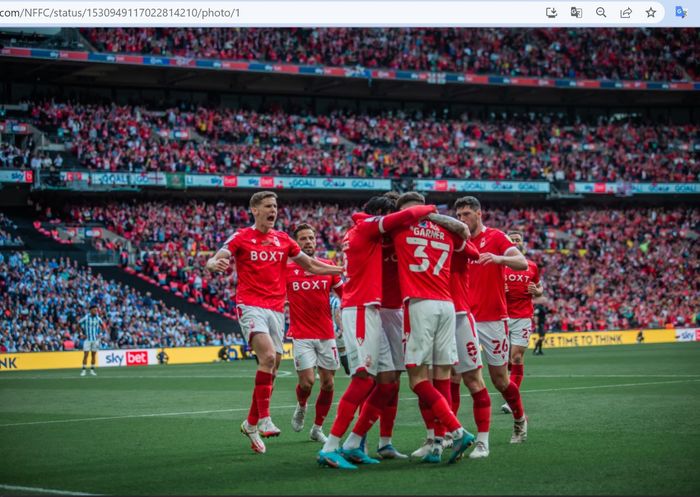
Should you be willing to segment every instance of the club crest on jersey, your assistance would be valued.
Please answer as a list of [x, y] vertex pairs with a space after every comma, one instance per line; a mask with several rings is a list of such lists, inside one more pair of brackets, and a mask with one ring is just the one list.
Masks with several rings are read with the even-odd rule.
[[484, 248], [486, 241], [485, 237], [484, 239], [482, 239], [479, 246], [480, 248]]
[[273, 238], [273, 244], [274, 242], [275, 246], [280, 247], [281, 245], [280, 241], [279, 240], [275, 235]]

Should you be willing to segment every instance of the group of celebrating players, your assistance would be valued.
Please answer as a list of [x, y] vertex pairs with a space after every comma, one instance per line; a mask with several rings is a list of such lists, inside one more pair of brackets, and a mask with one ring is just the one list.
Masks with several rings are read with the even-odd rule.
[[[263, 439], [281, 434], [270, 418], [270, 398], [283, 351], [285, 302], [289, 303], [291, 337], [299, 380], [296, 389], [298, 403], [292, 418], [292, 429], [301, 432], [316, 371], [321, 382], [310, 439], [324, 444], [316, 457], [319, 465], [354, 470], [357, 464], [376, 464], [380, 461], [369, 456], [364, 442], [369, 429], [379, 419], [380, 435], [377, 454], [380, 459], [408, 458], [393, 447], [392, 434], [397, 410], [401, 372], [406, 372], [428, 432], [425, 443], [411, 455], [427, 463], [440, 463], [444, 448], [451, 448], [447, 463], [456, 463], [473, 444], [469, 458], [488, 458], [491, 402], [482, 373], [482, 348], [492, 382], [505, 399], [504, 410], [513, 414], [514, 425], [511, 443], [523, 443], [527, 438], [528, 421], [524, 411], [519, 389], [523, 376], [523, 357], [532, 327], [532, 298], [543, 294], [537, 266], [524, 258], [522, 233], [515, 231], [505, 232], [483, 225], [480, 202], [474, 197], [459, 198], [454, 205], [456, 218], [441, 214], [417, 192], [389, 193], [371, 198], [352, 218], [354, 223], [342, 239], [343, 268], [316, 256], [316, 232], [308, 223], [297, 226], [292, 236], [274, 229], [277, 213], [277, 195], [273, 192], [257, 192], [249, 202], [256, 224], [235, 232], [206, 264], [211, 272], [225, 272], [234, 258], [238, 274], [237, 304], [240, 327], [259, 360], [249, 415], [240, 426], [255, 452], [266, 452]], [[338, 402], [336, 415], [327, 438], [321, 429], [334, 397], [334, 373], [340, 367], [331, 306], [332, 293], [341, 298], [342, 335], [352, 380]], [[462, 381], [472, 395], [476, 437], [464, 429], [457, 417]], [[341, 446], [341, 442], [359, 410], [359, 417]]]

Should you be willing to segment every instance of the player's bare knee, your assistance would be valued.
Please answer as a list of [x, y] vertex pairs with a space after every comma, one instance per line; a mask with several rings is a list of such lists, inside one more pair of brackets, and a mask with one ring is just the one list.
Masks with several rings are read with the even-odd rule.
[[510, 380], [507, 376], [505, 377], [492, 378], [495, 388], [501, 392], [504, 392], [508, 387], [510, 383]]
[[510, 359], [512, 364], [519, 364], [517, 365], [523, 364], [523, 352], [520, 350], [515, 351], [515, 349], [512, 354]]
[[462, 377], [465, 385], [470, 392], [471, 393], [475, 393], [483, 390], [486, 386], [482, 376], [478, 371], [471, 371], [463, 374]]
[[334, 388], [334, 382], [333, 377], [329, 377], [331, 378], [321, 378], [320, 387], [321, 390], [328, 391], [332, 391]]
[[274, 351], [264, 352], [258, 355], [259, 366], [268, 370], [271, 371], [275, 369], [276, 361], [276, 355]]
[[314, 384], [314, 380], [313, 379], [303, 378], [305, 379], [300, 379], [299, 384], [299, 386], [302, 390], [307, 392], [312, 390]]

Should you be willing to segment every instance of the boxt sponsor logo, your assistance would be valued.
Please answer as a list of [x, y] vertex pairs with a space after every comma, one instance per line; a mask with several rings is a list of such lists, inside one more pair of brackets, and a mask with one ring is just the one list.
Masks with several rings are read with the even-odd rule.
[[148, 365], [148, 355], [147, 351], [143, 350], [141, 351], [126, 351], [126, 366], [144, 366]]

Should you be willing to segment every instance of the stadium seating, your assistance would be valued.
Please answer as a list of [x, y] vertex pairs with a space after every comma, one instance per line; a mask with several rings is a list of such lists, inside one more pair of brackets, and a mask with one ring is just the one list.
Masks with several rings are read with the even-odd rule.
[[17, 226], [3, 213], [0, 212], [0, 246], [11, 247], [21, 247], [24, 243], [21, 237], [12, 233], [10, 230], [16, 230]]
[[102, 347], [136, 348], [144, 347], [218, 345], [230, 343], [234, 336], [219, 333], [175, 309], [167, 307], [161, 302], [113, 281], [106, 281], [98, 274], [67, 259], [30, 259], [28, 255], [17, 252], [0, 254], [0, 351], [16, 352], [64, 350], [64, 342], [69, 340], [80, 346], [82, 333], [76, 321], [88, 312], [88, 303], [97, 302], [104, 317], [112, 328], [118, 331], [118, 339], [113, 344], [105, 337], [102, 341]]
[[464, 115], [457, 119], [444, 119], [433, 116], [397, 112], [374, 115], [337, 112], [319, 116], [202, 108], [150, 111], [140, 107], [70, 104], [43, 102], [32, 107], [32, 117], [39, 128], [56, 130], [56, 140], [67, 142], [83, 167], [100, 171], [179, 171], [207, 173], [398, 178], [421, 177], [506, 180], [589, 181], [640, 181], [691, 182], [700, 180], [700, 166], [697, 155], [700, 137], [697, 125], [669, 125], [636, 119], [599, 118], [594, 124], [550, 115], [491, 115], [480, 118]]
[[[487, 225], [504, 229], [517, 228], [525, 233], [529, 256], [542, 267], [547, 295], [548, 327], [553, 330], [578, 331], [691, 324], [700, 305], [700, 284], [694, 274], [700, 258], [700, 252], [694, 240], [700, 235], [700, 211], [691, 208], [655, 209], [611, 209], [587, 207], [575, 209], [520, 208], [507, 210], [487, 209], [484, 216]], [[203, 266], [209, 256], [218, 249], [233, 230], [252, 222], [245, 208], [226, 204], [191, 201], [186, 203], [141, 202], [111, 203], [97, 206], [85, 204], [67, 207], [66, 216], [77, 223], [98, 222], [136, 243], [141, 250], [135, 270], [154, 283], [166, 285], [186, 298], [211, 306], [220, 312], [233, 313], [235, 296], [232, 292], [235, 274], [210, 278]], [[299, 222], [309, 222], [318, 229], [318, 247], [333, 259], [343, 233], [350, 223], [350, 215], [356, 207], [325, 204], [293, 204], [281, 203], [277, 227], [290, 233]]]
[[698, 36], [694, 29], [513, 29], [419, 29], [415, 28], [369, 29], [328, 28], [306, 29], [253, 29], [133, 28], [109, 29], [89, 28], [81, 31], [100, 51], [116, 53], [131, 53], [295, 63], [307, 65], [352, 66], [414, 70], [447, 71], [518, 76], [645, 80], [689, 80], [697, 75], [697, 55], [693, 50]]

